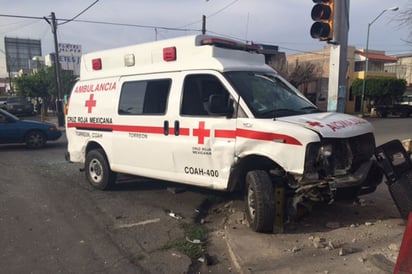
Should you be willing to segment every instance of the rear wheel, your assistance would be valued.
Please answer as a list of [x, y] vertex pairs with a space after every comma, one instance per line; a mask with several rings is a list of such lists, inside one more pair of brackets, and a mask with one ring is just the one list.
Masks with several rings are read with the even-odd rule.
[[45, 146], [46, 141], [46, 137], [44, 133], [36, 130], [37, 131], [30, 131], [25, 137], [25, 142], [28, 148], [40, 148]]
[[275, 209], [274, 202], [274, 192], [272, 183], [268, 173], [262, 170], [255, 170], [253, 171], [249, 171], [246, 176], [246, 189], [245, 194], [246, 214], [250, 227], [257, 232], [270, 232], [273, 230], [274, 214]]
[[103, 150], [101, 149], [96, 149], [88, 152], [86, 156], [85, 169], [85, 174], [87, 179], [92, 186], [96, 188], [101, 190], [105, 190], [109, 189], [114, 186], [116, 178], [116, 173], [112, 172], [109, 166], [107, 159]]
[[387, 113], [382, 111], [378, 111], [377, 114], [378, 117], [381, 118], [386, 118], [387, 114]]

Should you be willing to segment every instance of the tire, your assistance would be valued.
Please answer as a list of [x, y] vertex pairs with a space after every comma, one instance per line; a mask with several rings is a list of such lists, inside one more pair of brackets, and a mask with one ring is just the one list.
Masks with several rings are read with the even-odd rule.
[[378, 111], [377, 114], [378, 117], [381, 118], [386, 118], [387, 114], [384, 112], [382, 112]]
[[37, 131], [31, 131], [26, 134], [25, 139], [26, 146], [30, 148], [41, 148], [45, 146], [46, 142], [46, 136], [43, 132], [39, 131], [35, 130]]
[[246, 216], [252, 230], [256, 232], [269, 232], [273, 231], [275, 205], [274, 200], [274, 191], [272, 183], [268, 173], [262, 170], [255, 170], [247, 172], [246, 179], [245, 201], [246, 209]]
[[107, 159], [103, 150], [101, 149], [96, 149], [88, 152], [86, 156], [85, 167], [85, 172], [86, 178], [93, 187], [97, 189], [103, 190], [107, 190], [113, 187], [115, 183], [116, 177], [117, 174], [111, 171]]

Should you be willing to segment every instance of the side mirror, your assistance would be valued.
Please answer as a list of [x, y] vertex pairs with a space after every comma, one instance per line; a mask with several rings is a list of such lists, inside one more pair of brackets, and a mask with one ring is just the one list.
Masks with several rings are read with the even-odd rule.
[[220, 95], [214, 94], [209, 97], [209, 112], [213, 115], [221, 116], [225, 116], [229, 118], [233, 115], [234, 111], [233, 104], [233, 100], [231, 99], [227, 100], [227, 96], [223, 95]]

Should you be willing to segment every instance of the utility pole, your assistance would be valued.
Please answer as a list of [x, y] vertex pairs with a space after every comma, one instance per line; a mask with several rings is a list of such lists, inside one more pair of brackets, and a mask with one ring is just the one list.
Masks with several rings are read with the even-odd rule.
[[329, 43], [331, 44], [330, 53], [329, 79], [328, 88], [328, 104], [327, 109], [328, 111], [345, 112], [346, 106], [347, 79], [346, 79], [348, 67], [347, 57], [348, 43], [349, 19], [349, 0], [339, 0], [334, 2], [334, 13], [335, 11], [334, 20], [334, 33], [333, 40]]
[[58, 120], [58, 126], [64, 126], [64, 117], [62, 101], [62, 90], [61, 69], [59, 59], [59, 53], [57, 37], [57, 23], [56, 19], [55, 14], [54, 12], [51, 12], [51, 22], [46, 18], [44, 18], [51, 26], [54, 39], [55, 59], [55, 74], [57, 91], [56, 106], [56, 113]]
[[202, 17], [202, 34], [204, 35], [206, 32], [206, 17], [204, 14]]
[[345, 110], [347, 83], [346, 77], [348, 68], [347, 57], [349, 22], [349, 0], [312, 0], [315, 4], [311, 11], [311, 16], [314, 22], [310, 30], [311, 37], [321, 41], [325, 41], [331, 45], [330, 47], [328, 93], [328, 101], [327, 110], [333, 112], [344, 112]]

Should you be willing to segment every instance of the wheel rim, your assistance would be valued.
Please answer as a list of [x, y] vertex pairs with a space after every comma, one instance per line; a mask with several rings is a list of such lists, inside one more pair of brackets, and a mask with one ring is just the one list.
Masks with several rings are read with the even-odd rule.
[[252, 186], [250, 186], [248, 187], [247, 196], [247, 202], [249, 214], [252, 220], [253, 219], [255, 218], [256, 210], [256, 201], [254, 193], [254, 190]]
[[27, 142], [30, 147], [41, 147], [43, 144], [44, 140], [43, 136], [39, 133], [35, 133], [30, 135]]
[[97, 159], [93, 159], [90, 163], [89, 166], [89, 170], [90, 178], [91, 178], [93, 182], [97, 184], [101, 182], [103, 177], [103, 168], [101, 163]]

